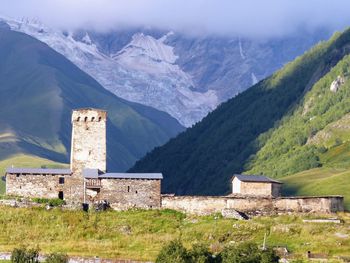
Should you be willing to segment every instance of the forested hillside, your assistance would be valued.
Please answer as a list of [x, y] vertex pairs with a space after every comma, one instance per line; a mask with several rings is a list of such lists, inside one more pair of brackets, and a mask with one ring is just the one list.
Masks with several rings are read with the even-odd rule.
[[[319, 132], [344, 116], [350, 111], [350, 94], [348, 78], [350, 43], [350, 29], [342, 33], [337, 33], [328, 41], [319, 44], [268, 78], [260, 82], [245, 92], [223, 104], [202, 121], [163, 146], [154, 150], [134, 166], [130, 171], [162, 171], [165, 177], [163, 191], [181, 194], [224, 194], [230, 191], [229, 180], [234, 173], [243, 172], [262, 174], [273, 177], [280, 177], [317, 167], [325, 166], [328, 161], [323, 161], [321, 156], [329, 155], [334, 147], [341, 145], [346, 141], [349, 136], [342, 135], [333, 142], [327, 142]], [[339, 76], [345, 81], [336, 92], [330, 92], [330, 84]]]

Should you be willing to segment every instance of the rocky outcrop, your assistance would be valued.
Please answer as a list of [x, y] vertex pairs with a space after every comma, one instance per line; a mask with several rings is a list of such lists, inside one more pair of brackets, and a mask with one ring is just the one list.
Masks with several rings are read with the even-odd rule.
[[340, 76], [338, 76], [336, 80], [335, 80], [331, 83], [330, 90], [333, 92], [337, 92], [339, 90], [340, 86], [344, 84], [345, 82], [345, 81], [344, 77]]

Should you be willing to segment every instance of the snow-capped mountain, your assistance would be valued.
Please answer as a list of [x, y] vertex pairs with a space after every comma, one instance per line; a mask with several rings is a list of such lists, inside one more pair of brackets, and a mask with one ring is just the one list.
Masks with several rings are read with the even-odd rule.
[[144, 29], [117, 30], [113, 32], [101, 33], [89, 31], [66, 32], [48, 27], [37, 21], [24, 19], [20, 20], [8, 19], [3, 19], [14, 30], [26, 33], [44, 42], [70, 60], [101, 83], [106, 88], [118, 96], [127, 100], [144, 104], [166, 112], [178, 119], [180, 123], [187, 127], [200, 120], [210, 111], [216, 108], [218, 104], [234, 96], [270, 74], [287, 62], [301, 54], [316, 42], [329, 36], [327, 32], [318, 31], [307, 35], [302, 32], [296, 36], [292, 36], [264, 41], [243, 39], [239, 37], [194, 37], [172, 32]]

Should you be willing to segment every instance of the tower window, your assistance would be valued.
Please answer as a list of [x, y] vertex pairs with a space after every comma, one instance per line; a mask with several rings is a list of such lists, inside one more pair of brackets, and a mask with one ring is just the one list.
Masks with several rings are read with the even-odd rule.
[[88, 119], [88, 117], [85, 117], [84, 120], [86, 123]]
[[59, 184], [64, 184], [65, 182], [65, 178], [63, 177], [59, 177]]
[[95, 119], [95, 117], [93, 117], [92, 116], [91, 121], [94, 121]]
[[130, 192], [130, 186], [128, 186], [127, 191]]
[[80, 117], [78, 117], [76, 121], [79, 122], [80, 121]]
[[100, 116], [98, 119], [99, 123], [102, 119]]

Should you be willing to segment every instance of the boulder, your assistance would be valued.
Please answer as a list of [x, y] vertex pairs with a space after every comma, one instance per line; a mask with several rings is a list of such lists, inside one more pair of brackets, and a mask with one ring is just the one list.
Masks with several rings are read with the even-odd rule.
[[245, 220], [249, 219], [248, 216], [243, 213], [233, 209], [230, 209], [226, 208], [221, 211], [222, 216], [225, 218], [229, 218], [241, 220]]

